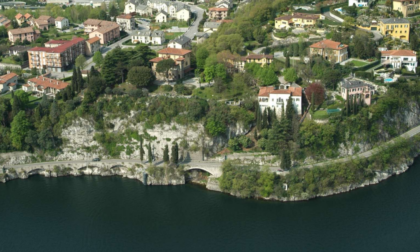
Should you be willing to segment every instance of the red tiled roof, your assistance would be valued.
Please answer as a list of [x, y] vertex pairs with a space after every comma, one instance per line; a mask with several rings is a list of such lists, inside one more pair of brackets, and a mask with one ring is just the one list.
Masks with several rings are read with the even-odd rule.
[[310, 46], [310, 48], [317, 48], [322, 49], [327, 48], [335, 50], [338, 50], [349, 47], [347, 46], [349, 45], [341, 44], [340, 42], [336, 42], [331, 40], [326, 39], [319, 42], [315, 43]]
[[131, 19], [132, 17], [132, 15], [128, 14], [125, 14], [117, 16], [117, 18], [124, 19]]
[[268, 96], [271, 94], [290, 94], [293, 96], [302, 96], [302, 88], [300, 87], [289, 87], [289, 89], [279, 89], [275, 90], [273, 86], [268, 86], [270, 87], [262, 87], [260, 88], [258, 96], [270, 97]]
[[251, 54], [247, 56], [246, 55], [245, 59], [261, 59], [265, 58], [269, 59], [273, 59], [275, 57], [272, 55], [267, 55], [255, 54]]
[[64, 44], [70, 42], [67, 40], [51, 40], [45, 43], [46, 44]]
[[90, 38], [90, 39], [86, 41], [90, 44], [91, 44], [95, 42], [100, 41], [100, 38], [99, 37], [93, 37], [95, 38]]
[[182, 56], [190, 53], [192, 51], [184, 49], [169, 48], [165, 48], [163, 49], [158, 51], [158, 54], [167, 54], [176, 55], [180, 55]]
[[17, 19], [19, 19], [23, 17], [24, 16], [20, 13], [19, 13], [14, 17]]
[[29, 33], [33, 33], [34, 31], [32, 27], [27, 27], [25, 28], [21, 28], [13, 29], [8, 32], [10, 32], [15, 35], [18, 34]]
[[212, 7], [214, 8], [209, 8], [209, 11], [228, 11], [228, 8], [222, 8]]
[[[52, 53], [61, 53], [65, 51], [70, 47], [80, 42], [81, 42], [85, 40], [82, 38], [74, 38], [74, 39], [65, 43], [64, 43], [57, 47], [52, 48], [40, 47], [35, 47], [27, 51], [40, 51]], [[48, 42], [51, 43], [51, 42], [52, 41]]]
[[3, 84], [13, 78], [17, 76], [17, 74], [16, 74], [12, 72], [13, 73], [11, 73], [4, 75], [0, 76], [0, 84]]
[[159, 57], [155, 58], [154, 58], [148, 61], [156, 63], [159, 62], [165, 58]]
[[383, 51], [381, 52], [382, 56], [416, 56], [416, 52], [411, 50], [386, 50], [388, 51]]
[[32, 17], [32, 15], [28, 13], [27, 13], [23, 16], [27, 19], [28, 19]]
[[27, 80], [34, 83], [35, 83], [35, 87], [39, 89], [41, 85], [44, 89], [49, 87], [49, 88], [61, 90], [65, 88], [69, 85], [70, 85], [69, 83], [58, 80], [52, 79], [46, 77], [40, 76], [38, 76], [38, 77]]
[[9, 83], [8, 86], [15, 86], [17, 84], [15, 83]]
[[60, 16], [56, 18], [55, 21], [61, 21], [65, 19], [64, 17], [60, 17]]

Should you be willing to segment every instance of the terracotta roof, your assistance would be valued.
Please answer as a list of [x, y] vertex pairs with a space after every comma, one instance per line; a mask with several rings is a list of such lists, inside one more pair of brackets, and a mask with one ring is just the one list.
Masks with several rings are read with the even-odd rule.
[[124, 19], [130, 19], [133, 17], [129, 14], [123, 14], [125, 15], [121, 15], [117, 16], [117, 18]]
[[28, 13], [27, 13], [23, 16], [27, 19], [28, 19], [32, 17], [32, 15]]
[[39, 25], [48, 25], [48, 21], [43, 19], [36, 19], [35, 22]]
[[389, 50], [387, 51], [383, 51], [381, 52], [382, 56], [416, 56], [416, 52], [411, 50]]
[[4, 75], [0, 76], [0, 84], [3, 84], [13, 78], [17, 76], [17, 74], [16, 74], [12, 72], [13, 73], [11, 73]]
[[293, 96], [302, 96], [302, 88], [300, 87], [290, 87], [287, 89], [275, 89], [274, 86], [271, 86], [267, 87], [262, 87], [260, 88], [258, 96], [270, 97], [268, 96], [271, 94], [290, 94]]
[[291, 15], [287, 15], [281, 16], [275, 19], [276, 20], [289, 20], [295, 18], [309, 19], [313, 19], [316, 20], [320, 18], [320, 15], [313, 14], [299, 13], [294, 13]]
[[100, 41], [100, 38], [98, 37], [93, 37], [95, 38], [91, 38], [85, 42], [89, 42], [87, 43], [91, 44], [95, 42]]
[[10, 32], [15, 35], [20, 34], [26, 33], [30, 33], [34, 32], [33, 28], [31, 27], [25, 27], [27, 28], [23, 28], [13, 29], [8, 32]]
[[[39, 47], [35, 47], [27, 51], [40, 51], [52, 53], [61, 53], [65, 51], [70, 47], [80, 42], [84, 41], [84, 39], [82, 38], [75, 38], [72, 40], [62, 44], [59, 46], [53, 48]], [[51, 41], [47, 42], [49, 43], [53, 42]], [[58, 41], [56, 42], [60, 42], [62, 41]]]
[[180, 55], [182, 56], [187, 54], [191, 52], [190, 50], [183, 49], [169, 48], [165, 48], [163, 49], [158, 51], [159, 54], [167, 54], [176, 55]]
[[[148, 61], [150, 62], [157, 63], [163, 60], [168, 59], [170, 58], [160, 57], [156, 57], [158, 58], [154, 58]], [[178, 62], [175, 61], [175, 65], [178, 65]], [[184, 60], [184, 58], [181, 59]]]
[[51, 18], [53, 17], [50, 16], [43, 15], [39, 16], [38, 20], [46, 20], [46, 21]]
[[175, 60], [177, 61], [182, 61], [186, 59], [182, 57], [181, 57], [180, 57]]
[[64, 17], [58, 17], [54, 20], [57, 21], [61, 21], [65, 19]]
[[19, 13], [14, 17], [17, 19], [19, 19], [23, 17], [24, 16], [20, 13]]
[[222, 19], [224, 20], [219, 20], [215, 22], [224, 23], [232, 23], [233, 21], [234, 20], [230, 20]]
[[25, 84], [21, 86], [30, 87], [30, 85], [29, 84]]
[[319, 42], [315, 43], [310, 46], [310, 48], [317, 48], [322, 49], [327, 48], [335, 50], [339, 50], [343, 48], [347, 48], [349, 46], [347, 45], [339, 43], [341, 42], [337, 42], [330, 40], [326, 39]]
[[228, 11], [228, 8], [222, 8], [212, 7], [214, 8], [209, 8], [209, 11]]
[[69, 83], [58, 80], [52, 79], [45, 77], [39, 76], [35, 78], [33, 78], [28, 80], [28, 82], [32, 82], [35, 83], [35, 87], [40, 89], [41, 85], [44, 89], [49, 87], [49, 88], [61, 90], [65, 88], [69, 85], [70, 85]]
[[64, 44], [70, 42], [67, 40], [51, 40], [45, 43], [46, 44]]
[[10, 83], [6, 86], [15, 86], [17, 84], [15, 83]]
[[87, 25], [99, 25], [102, 21], [103, 20], [93, 19], [88, 19], [82, 24]]

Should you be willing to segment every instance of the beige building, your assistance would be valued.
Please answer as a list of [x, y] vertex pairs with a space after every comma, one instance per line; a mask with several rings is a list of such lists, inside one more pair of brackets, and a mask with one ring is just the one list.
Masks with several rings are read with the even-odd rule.
[[274, 58], [273, 55], [266, 55], [252, 54], [245, 57], [241, 57], [236, 59], [235, 58], [233, 63], [235, 68], [239, 70], [237, 71], [244, 72], [245, 70], [245, 64], [250, 63], [256, 63], [260, 65], [263, 67], [272, 63]]
[[410, 26], [410, 22], [408, 20], [401, 18], [389, 18], [387, 19], [381, 19], [378, 24], [380, 33], [385, 36], [389, 36], [400, 39], [404, 40], [409, 41]]
[[105, 44], [115, 39], [120, 37], [120, 29], [118, 24], [114, 22], [94, 19], [89, 19], [84, 22], [85, 29], [85, 33], [89, 33], [89, 38], [99, 37], [100, 38], [100, 42], [101, 44]]
[[214, 7], [209, 9], [208, 13], [210, 21], [211, 20], [222, 20], [226, 18], [228, 14], [228, 8], [220, 8]]
[[323, 15], [319, 14], [294, 13], [292, 13], [294, 14], [281, 16], [275, 19], [275, 28], [278, 29], [287, 29], [291, 27], [311, 27], [315, 26], [316, 22], [319, 20], [324, 20], [325, 18]]
[[408, 17], [408, 15], [415, 13], [418, 9], [419, 11], [419, 1], [417, 0], [393, 0], [393, 10], [396, 11], [400, 11], [403, 15], [403, 17]]
[[100, 46], [101, 46], [100, 42], [100, 38], [99, 37], [96, 37], [86, 40], [86, 50], [85, 54], [88, 56], [93, 56], [95, 52], [100, 50]]
[[313, 44], [309, 47], [310, 49], [310, 57], [316, 56], [318, 55], [322, 57], [324, 59], [336, 64], [336, 63], [340, 63], [348, 59], [348, 45], [343, 44], [341, 43], [326, 39], [319, 42]]
[[0, 76], [0, 93], [8, 91], [11, 91], [15, 89], [18, 82], [18, 75], [12, 72], [12, 73], [9, 72], [5, 75]]
[[125, 15], [121, 15], [117, 16], [116, 21], [119, 26], [120, 26], [120, 30], [129, 31], [134, 30], [135, 28], [135, 21], [134, 16], [133, 16], [129, 14], [123, 14]]
[[45, 75], [43, 76], [38, 76], [34, 78], [28, 80], [27, 84], [23, 85], [22, 89], [27, 92], [33, 92], [37, 93], [38, 96], [46, 95], [50, 96], [55, 97], [56, 94], [64, 89], [71, 84], [69, 84], [69, 83], [46, 77]]
[[27, 41], [31, 42], [35, 41], [40, 35], [40, 31], [39, 30], [35, 30], [31, 27], [27, 27], [25, 28], [21, 28], [9, 30], [8, 35], [9, 39], [12, 43], [19, 40], [21, 42], [25, 41], [23, 40], [29, 40]]
[[183, 78], [185, 74], [192, 70], [191, 67], [191, 50], [181, 49], [169, 48], [165, 48], [157, 52], [159, 57], [149, 60], [153, 63], [152, 69], [155, 75], [157, 80], [166, 80], [165, 75], [160, 74], [156, 72], [156, 67], [159, 62], [166, 59], [170, 58], [174, 60], [176, 65], [169, 72], [169, 80], [174, 80]]
[[70, 68], [73, 64], [76, 58], [80, 55], [85, 53], [85, 48], [86, 44], [84, 38], [75, 38], [71, 41], [61, 40], [52, 40], [46, 43], [45, 42], [45, 47], [35, 47], [29, 50], [28, 51], [29, 66], [32, 70], [32, 68], [43, 69], [47, 70], [51, 72], [62, 72]]

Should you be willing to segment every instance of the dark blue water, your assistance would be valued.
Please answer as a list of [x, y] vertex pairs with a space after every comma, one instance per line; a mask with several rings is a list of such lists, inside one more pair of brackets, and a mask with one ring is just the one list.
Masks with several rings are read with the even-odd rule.
[[420, 251], [420, 162], [417, 161], [409, 171], [380, 184], [340, 195], [296, 203], [285, 203], [238, 199], [225, 194], [207, 191], [200, 187], [191, 185], [181, 186], [163, 186], [145, 187], [139, 181], [113, 177], [79, 177], [45, 178], [36, 175], [27, 180], [16, 180], [0, 185], [0, 251], [196, 251], [378, 251]]

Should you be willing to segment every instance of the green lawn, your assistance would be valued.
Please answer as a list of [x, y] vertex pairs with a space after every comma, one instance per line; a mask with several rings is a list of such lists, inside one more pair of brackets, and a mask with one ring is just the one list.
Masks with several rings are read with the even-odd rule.
[[323, 20], [322, 19], [322, 23], [326, 25], [341, 25], [341, 23], [339, 22], [334, 21], [327, 19]]
[[145, 45], [147, 44], [141, 43], [132, 43], [132, 41], [130, 40], [126, 40], [128, 41], [123, 42], [123, 45], [130, 45], [135, 46], [140, 44]]
[[353, 63], [355, 67], [360, 67], [370, 64], [367, 62], [355, 60], [350, 61]]
[[59, 33], [54, 33], [54, 29], [50, 29], [50, 30], [42, 32], [42, 36], [50, 39], [57, 40], [70, 40], [74, 37], [73, 36], [81, 37], [85, 39], [88, 39], [89, 36], [85, 34], [83, 30], [79, 30], [71, 32], [65, 33], [57, 32]]
[[312, 114], [312, 119], [317, 120], [329, 119], [328, 118], [329, 116], [326, 110], [320, 110], [316, 111], [316, 112]]
[[195, 96], [204, 99], [221, 99], [223, 98], [221, 94], [218, 94], [214, 92], [213, 87], [207, 87], [203, 88], [197, 88], [193, 90], [192, 96]]
[[182, 32], [176, 32], [174, 33], [165, 33], [165, 39], [168, 43], [170, 39], [171, 40], [183, 34]]
[[20, 65], [20, 62], [14, 60], [13, 57], [5, 57], [1, 59], [2, 64], [3, 63], [10, 64], [16, 64]]

